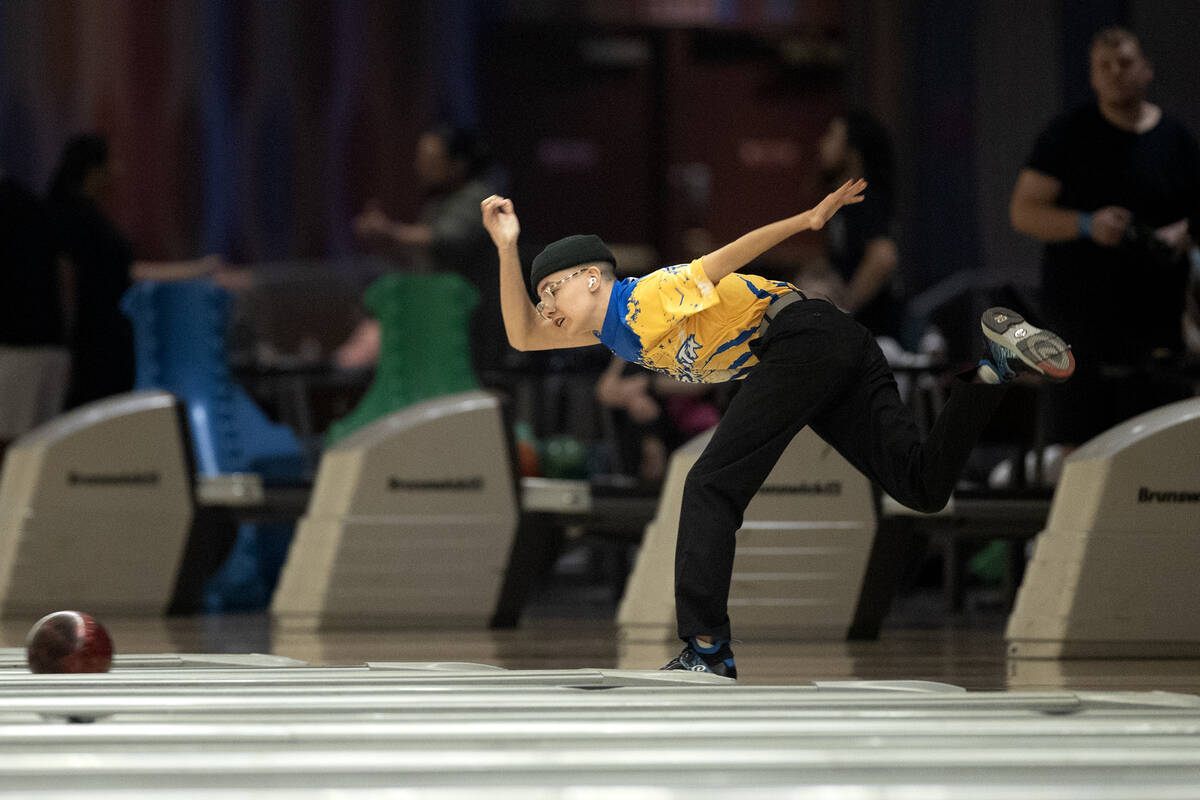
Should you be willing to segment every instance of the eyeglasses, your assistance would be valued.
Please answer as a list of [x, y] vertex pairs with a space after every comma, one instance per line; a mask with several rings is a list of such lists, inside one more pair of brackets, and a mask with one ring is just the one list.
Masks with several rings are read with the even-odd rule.
[[540, 293], [538, 302], [535, 309], [541, 319], [549, 321], [548, 314], [556, 309], [555, 291], [572, 278], [585, 270], [579, 269], [545, 287]]

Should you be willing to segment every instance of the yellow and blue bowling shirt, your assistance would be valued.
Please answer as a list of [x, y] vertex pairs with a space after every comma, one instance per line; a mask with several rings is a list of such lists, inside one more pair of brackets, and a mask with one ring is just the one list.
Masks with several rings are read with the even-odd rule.
[[630, 278], [615, 282], [599, 339], [619, 357], [686, 382], [712, 383], [743, 379], [758, 361], [747, 344], [756, 337], [766, 308], [778, 297], [795, 290], [790, 284], [738, 273], [729, 274], [714, 286], [703, 271], [700, 258], [688, 264], [666, 267], [639, 278]]

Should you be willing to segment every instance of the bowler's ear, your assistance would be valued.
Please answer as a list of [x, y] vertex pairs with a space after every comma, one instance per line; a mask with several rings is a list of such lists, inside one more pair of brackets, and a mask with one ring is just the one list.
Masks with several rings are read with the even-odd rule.
[[599, 265], [594, 264], [587, 267], [588, 278], [587, 285], [589, 289], [594, 288], [599, 285], [602, 275], [602, 269]]

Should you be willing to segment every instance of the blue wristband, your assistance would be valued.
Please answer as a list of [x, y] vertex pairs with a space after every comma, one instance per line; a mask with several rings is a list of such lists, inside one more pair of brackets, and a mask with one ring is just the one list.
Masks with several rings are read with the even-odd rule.
[[1092, 215], [1084, 212], [1079, 212], [1077, 216], [1077, 230], [1079, 238], [1085, 238], [1090, 239], [1092, 231]]

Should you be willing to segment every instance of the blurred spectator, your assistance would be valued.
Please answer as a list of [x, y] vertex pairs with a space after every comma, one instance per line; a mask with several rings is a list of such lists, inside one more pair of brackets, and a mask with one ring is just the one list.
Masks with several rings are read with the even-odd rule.
[[63, 307], [55, 248], [48, 215], [39, 200], [30, 190], [0, 170], [0, 344], [21, 346], [58, 345], [64, 342]]
[[71, 385], [67, 401], [68, 408], [132, 389], [135, 374], [132, 327], [120, 310], [120, 299], [134, 280], [176, 280], [212, 275], [222, 268], [221, 258], [213, 256], [187, 261], [163, 262], [135, 261], [132, 245], [107, 216], [102, 206], [120, 172], [110, 160], [107, 139], [94, 133], [75, 136], [65, 145], [46, 197], [53, 221], [55, 239], [63, 262], [70, 327], [67, 338], [72, 358]]
[[1119, 27], [1098, 32], [1090, 49], [1090, 77], [1097, 100], [1056, 118], [1038, 139], [1016, 183], [1009, 206], [1013, 228], [1045, 243], [1041, 281], [1042, 316], [1072, 344], [1080, 367], [1071, 381], [1049, 393], [1051, 408], [1048, 435], [1051, 441], [1077, 444], [1138, 413], [1190, 394], [1187, 384], [1170, 376], [1170, 363], [1182, 350], [1182, 324], [1191, 237], [1188, 220], [1200, 197], [1200, 151], [1190, 131], [1145, 98], [1154, 72], [1135, 35]]
[[862, 202], [842, 208], [826, 225], [827, 265], [807, 269], [797, 281], [800, 288], [826, 295], [877, 336], [900, 337], [902, 321], [902, 299], [898, 270], [899, 254], [893, 230], [893, 156], [889, 135], [881, 123], [864, 111], [851, 111], [832, 120], [820, 141], [819, 152], [821, 176], [828, 192], [853, 178], [864, 177], [869, 183]]
[[[482, 297], [472, 322], [472, 359], [477, 371], [497, 368], [509, 351], [498, 306], [499, 278], [495, 250], [480, 220], [480, 202], [495, 191], [482, 177], [488, 162], [482, 146], [474, 133], [447, 126], [436, 126], [425, 132], [418, 140], [415, 157], [415, 170], [425, 199], [417, 222], [397, 222], [371, 202], [354, 221], [355, 232], [365, 241], [383, 249], [414, 270], [457, 273], [470, 280]], [[378, 357], [380, 338], [377, 320], [365, 320], [351, 337], [335, 354], [335, 363], [345, 368], [373, 364]]]
[[641, 480], [652, 482], [663, 480], [670, 453], [689, 439], [719, 423], [720, 414], [714, 396], [716, 389], [713, 384], [688, 384], [663, 375], [651, 373], [640, 366], [614, 357], [595, 386], [595, 396], [602, 406], [613, 410], [621, 467], [636, 474]]
[[56, 255], [48, 217], [37, 197], [19, 182], [0, 171], [0, 454], [10, 442], [58, 413], [64, 402], [69, 371], [69, 357], [64, 347], [63, 303], [60, 294]]

